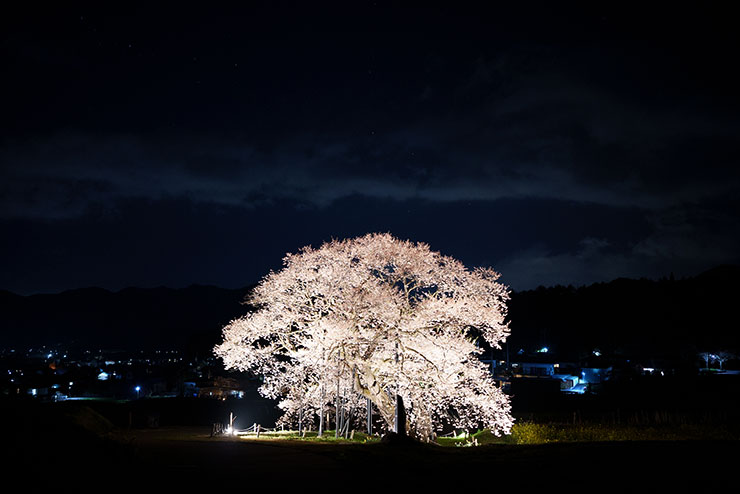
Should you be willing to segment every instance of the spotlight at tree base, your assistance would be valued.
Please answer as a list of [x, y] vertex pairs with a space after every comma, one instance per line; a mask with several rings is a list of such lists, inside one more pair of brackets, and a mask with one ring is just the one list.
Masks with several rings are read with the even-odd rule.
[[508, 397], [495, 384], [485, 364], [476, 357], [483, 350], [475, 343], [478, 337], [497, 349], [509, 334], [505, 320], [508, 289], [498, 282], [499, 274], [488, 268], [468, 269], [457, 260], [433, 251], [425, 244], [399, 240], [388, 234], [370, 234], [353, 239], [331, 241], [316, 249], [309, 247], [285, 257], [283, 270], [266, 275], [246, 300], [255, 310], [229, 323], [223, 330], [224, 341], [214, 349], [227, 368], [253, 372], [264, 377], [260, 392], [268, 398], [280, 399], [279, 406], [284, 412], [281, 423], [311, 423], [318, 415], [320, 428], [329, 409], [341, 425], [349, 416], [363, 421], [362, 410], [368, 397], [389, 429], [393, 430], [397, 394], [404, 399], [408, 434], [428, 441], [445, 425], [460, 429], [488, 428], [495, 434], [508, 433], [513, 423]]

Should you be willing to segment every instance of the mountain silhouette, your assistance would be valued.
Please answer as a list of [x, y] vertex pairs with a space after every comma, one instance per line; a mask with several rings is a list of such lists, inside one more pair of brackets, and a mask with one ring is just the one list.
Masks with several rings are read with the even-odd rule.
[[221, 328], [231, 320], [246, 313], [248, 308], [241, 304], [251, 288], [233, 289], [194, 285], [183, 289], [173, 289], [162, 287], [149, 289], [129, 288], [114, 292], [99, 288], [87, 288], [71, 290], [55, 294], [20, 296], [7, 291], [0, 292], [0, 326], [2, 330], [2, 347], [20, 346], [25, 347], [60, 344], [113, 349], [185, 349], [191, 345], [201, 346], [218, 340]]
[[700, 351], [737, 350], [740, 346], [740, 335], [733, 317], [734, 304], [740, 294], [740, 266], [726, 265], [712, 269], [694, 277], [678, 280], [671, 278], [656, 280], [619, 278], [608, 283], [599, 283], [584, 287], [560, 286], [538, 289], [512, 294], [508, 315], [511, 331], [509, 341], [510, 349], [546, 347], [575, 358], [598, 349], [603, 352], [642, 357], [691, 359]]
[[[740, 266], [726, 265], [709, 270], [694, 277], [677, 280], [620, 279], [581, 287], [566, 286], [544, 287], [511, 294], [508, 316], [511, 332], [508, 342], [509, 351], [527, 350], [546, 346], [563, 357], [577, 358], [598, 348], [602, 352], [639, 356], [688, 358], [700, 351], [737, 350], [740, 346], [740, 333], [734, 320], [733, 308], [740, 295]], [[23, 296], [0, 290], [0, 327], [3, 333], [0, 347], [9, 348], [59, 344], [112, 349], [174, 349], [207, 352], [220, 340], [222, 327], [231, 320], [246, 313], [250, 308], [242, 303], [252, 287], [232, 289], [196, 285], [180, 289], [160, 287], [150, 289], [128, 288], [115, 292], [99, 288], [84, 288], [57, 293]]]

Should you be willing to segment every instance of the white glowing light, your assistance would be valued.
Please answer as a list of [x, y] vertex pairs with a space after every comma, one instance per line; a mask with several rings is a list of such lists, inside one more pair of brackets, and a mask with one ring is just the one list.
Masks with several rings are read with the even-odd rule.
[[250, 303], [259, 309], [231, 322], [223, 329], [224, 341], [214, 349], [227, 368], [256, 372], [265, 378], [259, 392], [268, 398], [279, 399], [286, 423], [301, 414], [318, 414], [326, 405], [340, 403], [348, 410], [362, 408], [368, 395], [388, 427], [393, 427], [397, 392], [404, 400], [412, 433], [426, 439], [445, 422], [459, 429], [470, 430], [484, 425], [496, 434], [507, 433], [513, 424], [508, 396], [495, 384], [487, 366], [474, 357], [482, 352], [469, 333], [471, 327], [492, 346], [498, 349], [510, 331], [505, 320], [508, 289], [497, 281], [499, 274], [489, 268], [468, 269], [456, 259], [431, 251], [427, 245], [398, 240], [388, 234], [370, 234], [355, 239], [329, 242], [316, 249], [309, 247], [285, 257], [283, 270], [268, 274], [252, 292]]

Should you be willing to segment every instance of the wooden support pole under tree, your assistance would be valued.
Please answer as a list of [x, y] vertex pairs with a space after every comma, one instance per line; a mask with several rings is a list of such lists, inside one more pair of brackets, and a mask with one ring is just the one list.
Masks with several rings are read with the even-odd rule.
[[345, 405], [347, 406], [347, 410], [343, 412], [343, 422], [344, 438], [348, 440], [349, 434], [349, 430], [352, 419], [353, 408], [349, 402], [349, 398], [348, 400], [345, 393]]
[[234, 421], [236, 417], [234, 416], [233, 412], [230, 412], [229, 425], [231, 435], [233, 436], [235, 435], [234, 426]]
[[323, 406], [324, 394], [323, 390], [323, 386], [322, 385], [320, 397], [319, 414], [319, 425], [317, 437], [322, 437], [323, 435], [324, 421]]
[[340, 380], [338, 375], [337, 377], [337, 385], [335, 405], [336, 408], [335, 413], [335, 438], [339, 438], [340, 418], [339, 413], [340, 415]]
[[346, 401], [343, 393], [340, 399], [340, 403], [341, 409], [340, 414], [341, 430], [344, 431], [345, 427], [346, 418], [345, 409]]

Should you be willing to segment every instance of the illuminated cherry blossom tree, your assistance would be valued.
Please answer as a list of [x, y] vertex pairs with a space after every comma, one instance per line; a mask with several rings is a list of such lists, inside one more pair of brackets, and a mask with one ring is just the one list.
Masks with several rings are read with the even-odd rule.
[[505, 319], [508, 289], [497, 281], [499, 274], [488, 268], [467, 269], [461, 262], [432, 250], [425, 244], [399, 240], [388, 234], [370, 234], [353, 239], [331, 241], [316, 249], [309, 247], [285, 257], [283, 270], [269, 273], [253, 291], [247, 301], [256, 310], [229, 323], [223, 330], [224, 341], [214, 349], [227, 368], [254, 372], [265, 378], [260, 390], [265, 397], [279, 399], [285, 421], [322, 413], [332, 407], [337, 415], [340, 407], [360, 406], [358, 399], [370, 398], [390, 430], [393, 426], [397, 393], [406, 405], [408, 432], [427, 441], [445, 424], [458, 428], [488, 427], [494, 434], [508, 433], [512, 425], [508, 397], [497, 387], [486, 366], [476, 356], [481, 353], [476, 337], [497, 349], [509, 333]]

